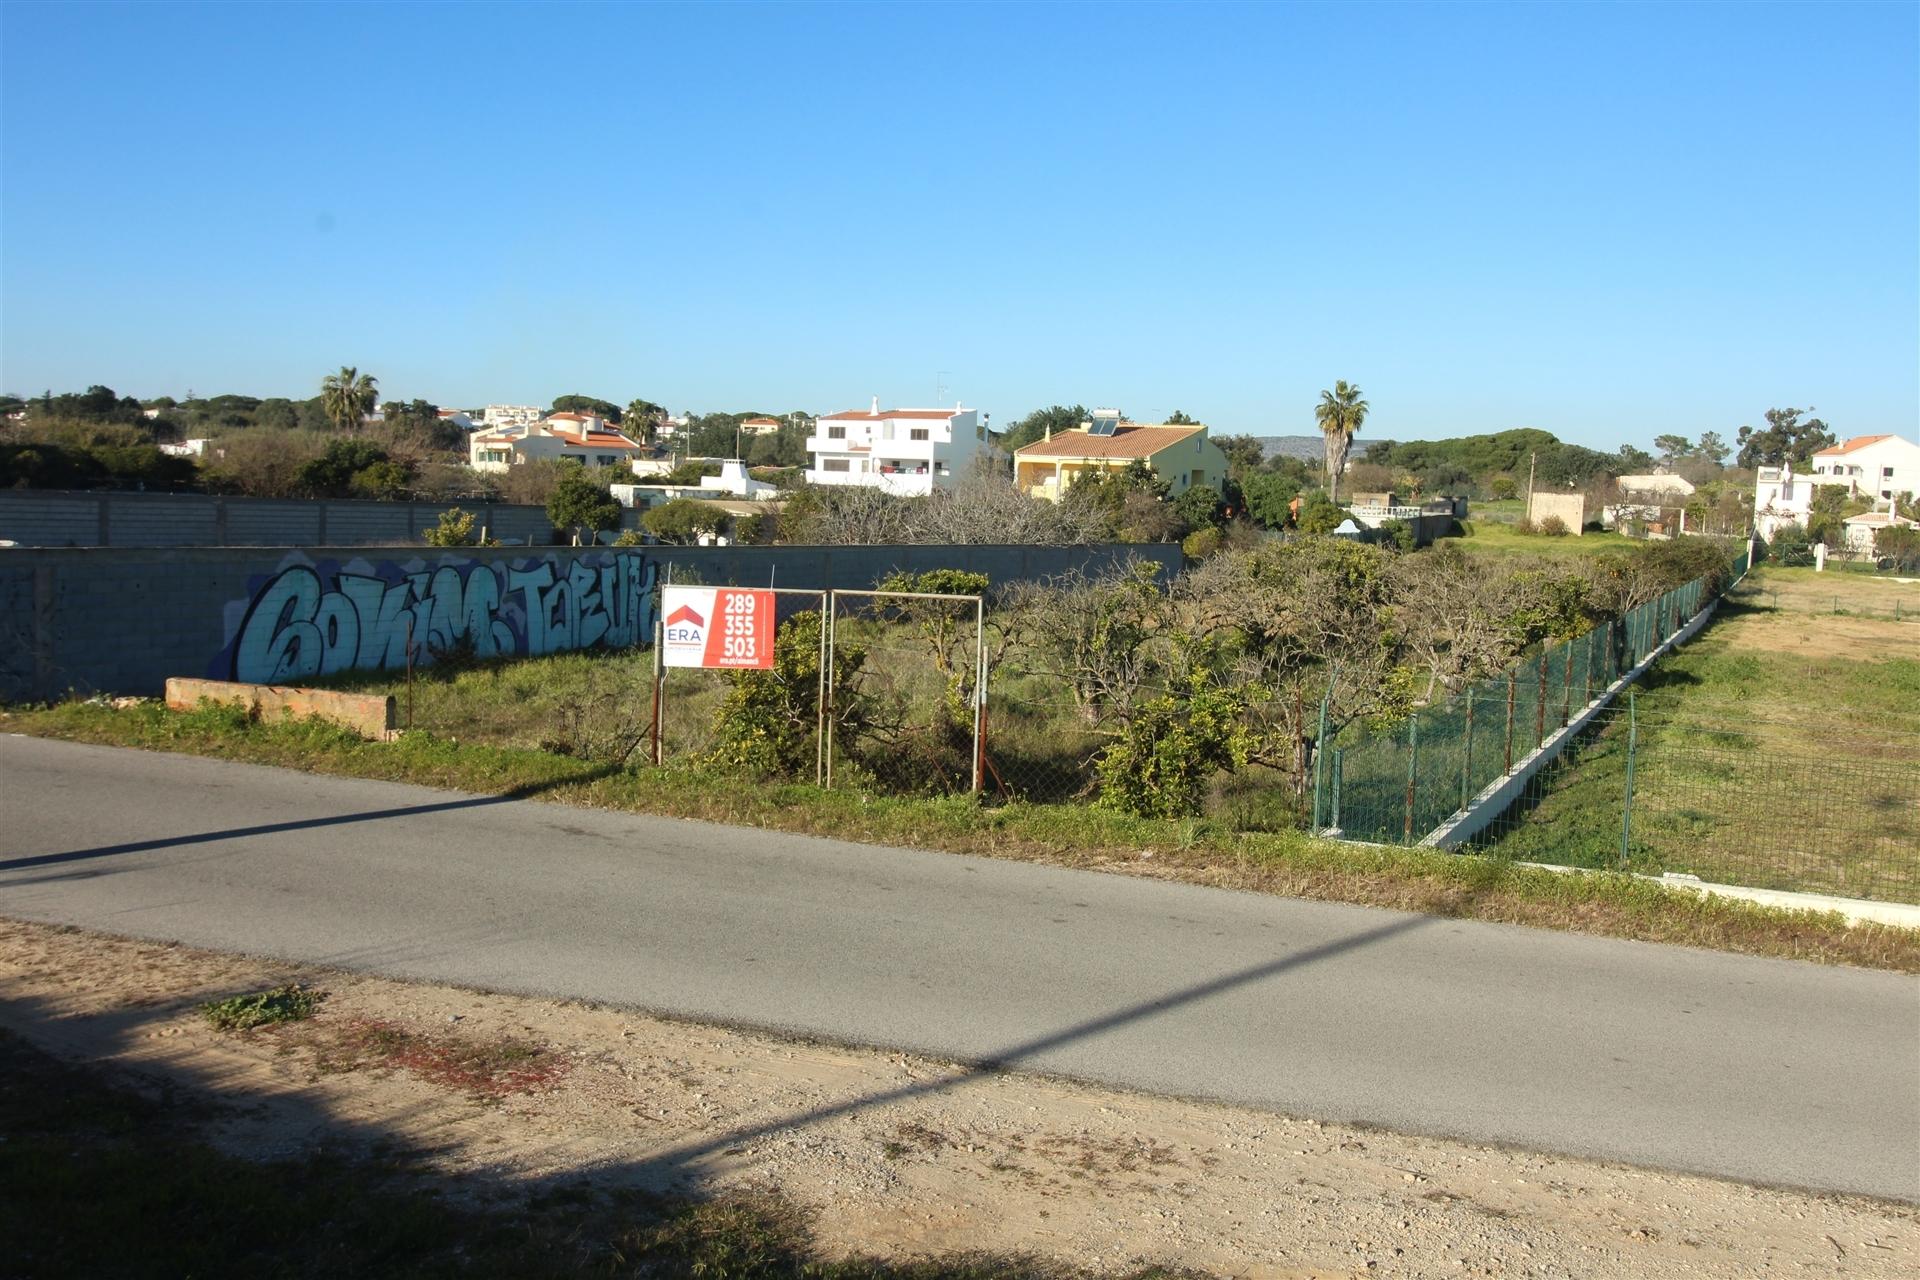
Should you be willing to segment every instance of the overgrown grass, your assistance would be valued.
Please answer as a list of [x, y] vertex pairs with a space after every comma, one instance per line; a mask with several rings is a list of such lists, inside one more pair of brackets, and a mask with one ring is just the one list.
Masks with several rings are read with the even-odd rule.
[[204, 1004], [200, 1010], [214, 1029], [232, 1031], [249, 1030], [257, 1027], [304, 1020], [310, 1017], [322, 998], [321, 994], [295, 983], [265, 991], [235, 996]]
[[1570, 532], [1559, 537], [1520, 533], [1513, 523], [1469, 517], [1472, 535], [1455, 541], [1467, 552], [1478, 554], [1527, 554], [1556, 559], [1563, 559], [1624, 554], [1644, 544], [1610, 531], [1589, 531], [1577, 536]]
[[175, 751], [356, 777], [379, 778], [886, 844], [1104, 869], [1256, 891], [1771, 955], [1920, 972], [1920, 931], [1865, 925], [1850, 928], [1837, 916], [1787, 912], [1674, 891], [1627, 875], [1567, 876], [1506, 861], [1413, 849], [1377, 849], [1320, 840], [1292, 831], [1241, 834], [1211, 819], [1156, 820], [1075, 804], [984, 806], [973, 797], [908, 798], [790, 783], [761, 782], [689, 768], [617, 767], [531, 749], [481, 746], [414, 731], [391, 743], [372, 743], [318, 722], [251, 723], [242, 712], [211, 707], [177, 714], [148, 703], [122, 710], [88, 702], [0, 715], [0, 729], [77, 741]]
[[[1658, 663], [1635, 691], [1638, 730], [1629, 865], [1643, 871], [1678, 871], [1744, 885], [1920, 902], [1920, 763], [1915, 757], [1920, 712], [1920, 646], [1905, 642], [1918, 633], [1894, 622], [1776, 613], [1769, 601], [1770, 590], [1803, 591], [1803, 579], [1770, 568], [1753, 576], [1760, 588], [1728, 600], [1703, 635]], [[1508, 856], [1611, 867], [1620, 858], [1627, 755], [1624, 708], [1616, 708], [1609, 722], [1542, 778], [1532, 804], [1517, 810], [1490, 849]]]
[[[162, 1280], [277, 1277], [294, 1280], [365, 1276], [464, 1277], [700, 1277], [704, 1280], [985, 1280], [989, 1277], [1064, 1277], [1088, 1274], [1030, 1259], [973, 1255], [897, 1264], [866, 1257], [831, 1259], [820, 1256], [805, 1216], [774, 1193], [705, 1200], [596, 1189], [588, 1181], [558, 1185], [477, 1211], [449, 1202], [406, 1152], [362, 1162], [328, 1154], [256, 1163], [220, 1152], [200, 1138], [191, 1106], [115, 1087], [94, 1071], [63, 1064], [9, 1032], [0, 1033], [0, 1272], [22, 1277], [106, 1276]], [[1147, 1268], [1126, 1273], [1137, 1280], [1172, 1274]]]

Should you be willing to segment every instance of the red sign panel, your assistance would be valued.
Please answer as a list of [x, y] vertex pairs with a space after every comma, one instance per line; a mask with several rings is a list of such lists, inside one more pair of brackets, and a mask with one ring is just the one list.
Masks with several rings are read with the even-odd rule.
[[660, 591], [663, 617], [663, 666], [766, 669], [772, 668], [775, 627], [775, 596], [771, 590], [665, 586]]

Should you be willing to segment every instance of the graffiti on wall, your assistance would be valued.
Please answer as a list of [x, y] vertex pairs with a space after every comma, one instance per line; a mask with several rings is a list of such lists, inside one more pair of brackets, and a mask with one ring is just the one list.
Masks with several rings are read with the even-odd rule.
[[468, 650], [476, 657], [533, 656], [596, 647], [617, 648], [651, 643], [657, 566], [640, 552], [598, 551], [489, 562], [447, 559], [437, 563], [312, 562], [298, 556], [275, 573], [249, 583], [249, 595], [229, 608], [228, 642], [210, 666], [209, 677], [255, 683], [275, 683], [350, 670], [391, 670], [406, 666], [411, 635], [414, 663], [430, 663], [435, 655]]

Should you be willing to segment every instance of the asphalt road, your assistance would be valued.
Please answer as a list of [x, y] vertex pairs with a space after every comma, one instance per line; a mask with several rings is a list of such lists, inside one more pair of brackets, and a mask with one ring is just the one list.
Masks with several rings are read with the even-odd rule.
[[1920, 1200], [1920, 982], [1910, 977], [1624, 942], [457, 793], [0, 735], [0, 914], [411, 978], [593, 1000], [1347, 1121], [1763, 1182]]

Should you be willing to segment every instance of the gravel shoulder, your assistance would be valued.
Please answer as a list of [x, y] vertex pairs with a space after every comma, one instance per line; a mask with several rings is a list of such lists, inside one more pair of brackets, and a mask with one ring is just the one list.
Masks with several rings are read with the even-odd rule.
[[[650, 1017], [618, 1008], [390, 980], [0, 919], [0, 1024], [64, 1058], [205, 1104], [207, 1136], [223, 1149], [264, 1159], [324, 1149], [392, 1161], [397, 1154], [462, 1198], [511, 1198], [579, 1181], [711, 1194], [772, 1187], [810, 1211], [823, 1250], [906, 1258], [981, 1249], [1103, 1267], [1148, 1261], [1249, 1278], [1408, 1275], [1745, 1277], [1764, 1272], [1885, 1277], [1920, 1274], [1920, 1209], [1854, 1197], [1815, 1195], [1316, 1122], [1228, 1106], [1169, 1100], [1020, 1074], [976, 1072], [925, 1057], [854, 1049]], [[297, 981], [327, 993], [311, 1021], [240, 1033], [214, 1031], [198, 1011], [202, 1001]], [[536, 1066], [486, 1090], [422, 1068], [423, 1054], [368, 1054], [370, 1027], [390, 1041], [478, 1054], [503, 1046], [538, 1050]]]

